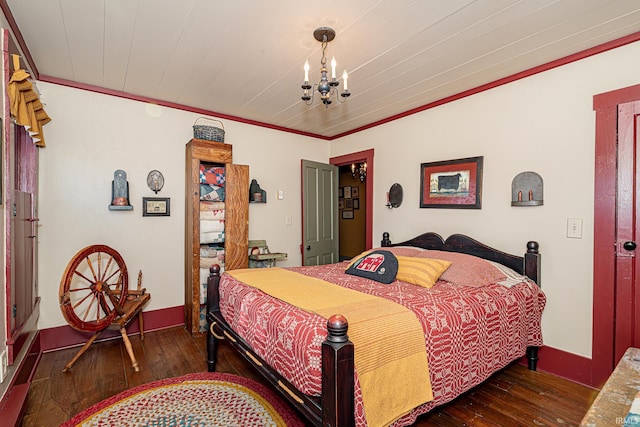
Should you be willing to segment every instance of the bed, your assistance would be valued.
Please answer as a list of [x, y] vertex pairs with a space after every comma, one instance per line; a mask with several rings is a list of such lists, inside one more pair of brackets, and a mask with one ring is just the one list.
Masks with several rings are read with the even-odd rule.
[[[333, 288], [346, 288], [379, 300], [387, 299], [411, 311], [422, 327], [429, 388], [430, 398], [381, 422], [366, 403], [378, 399], [377, 404], [405, 399], [384, 396], [387, 390], [371, 394], [366, 369], [357, 370], [353, 366], [363, 366], [363, 352], [358, 353], [351, 337], [361, 337], [356, 329], [349, 330], [349, 317], [339, 312], [321, 315], [293, 306], [279, 298], [277, 293], [266, 292], [244, 282], [242, 274], [252, 274], [249, 270], [219, 274], [219, 266], [212, 266], [207, 289], [207, 318], [209, 329], [207, 337], [208, 369], [215, 372], [217, 341], [224, 338], [267, 379], [314, 426], [367, 426], [369, 420], [376, 420], [375, 425], [405, 426], [414, 423], [418, 416], [449, 401], [485, 380], [495, 372], [526, 355], [530, 370], [536, 369], [538, 347], [542, 345], [540, 320], [546, 300], [540, 288], [540, 256], [538, 242], [529, 241], [523, 256], [513, 255], [497, 250], [464, 235], [456, 234], [445, 239], [430, 231], [405, 242], [393, 244], [385, 232], [379, 250], [390, 253], [401, 262], [446, 261], [448, 265], [432, 286], [424, 287], [398, 280], [385, 284], [365, 278], [345, 274], [348, 262], [319, 266], [271, 269], [273, 274], [286, 274], [306, 285], [306, 280], [319, 280], [333, 284]], [[394, 323], [378, 326], [377, 340], [390, 349], [405, 347], [392, 342], [397, 339]], [[409, 390], [413, 375], [406, 378], [397, 377], [392, 380], [406, 383]]]

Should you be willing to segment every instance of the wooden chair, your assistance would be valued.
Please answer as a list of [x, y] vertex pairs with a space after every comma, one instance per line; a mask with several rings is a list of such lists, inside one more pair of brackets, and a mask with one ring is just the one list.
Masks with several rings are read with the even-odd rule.
[[275, 267], [277, 261], [287, 260], [287, 253], [271, 253], [265, 240], [249, 240], [248, 244], [249, 250], [249, 268], [258, 268]]

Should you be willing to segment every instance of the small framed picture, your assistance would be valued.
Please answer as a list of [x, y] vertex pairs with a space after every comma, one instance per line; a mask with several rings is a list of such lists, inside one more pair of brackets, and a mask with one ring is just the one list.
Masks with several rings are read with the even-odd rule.
[[143, 197], [143, 216], [170, 216], [170, 198]]
[[353, 199], [346, 199], [345, 202], [345, 207], [343, 207], [347, 210], [352, 210], [353, 208]]
[[353, 201], [353, 208], [354, 210], [358, 210], [360, 209], [359, 204], [359, 198], [354, 198]]
[[339, 187], [338, 190], [338, 196], [339, 198], [343, 198], [343, 187]]
[[359, 197], [359, 188], [358, 186], [355, 186], [351, 187], [351, 194], [352, 198], [356, 198]]
[[342, 219], [354, 219], [354, 211], [352, 210], [343, 210], [342, 213]]
[[344, 200], [343, 198], [339, 198], [338, 203], [338, 209], [344, 209], [344, 204], [345, 206]]
[[352, 187], [350, 186], [345, 186], [344, 189], [344, 194], [343, 194], [345, 199], [350, 199], [352, 196], [352, 192], [351, 194]]

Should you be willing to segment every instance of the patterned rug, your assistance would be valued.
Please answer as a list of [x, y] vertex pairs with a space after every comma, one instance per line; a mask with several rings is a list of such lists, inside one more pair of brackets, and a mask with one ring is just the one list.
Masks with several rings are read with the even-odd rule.
[[294, 410], [270, 389], [254, 381], [233, 375], [221, 373], [197, 373], [153, 382], [127, 390], [110, 398], [96, 404], [75, 416], [60, 427], [83, 426], [99, 426], [138, 427], [149, 426], [178, 427], [205, 426], [228, 427], [304, 426]]

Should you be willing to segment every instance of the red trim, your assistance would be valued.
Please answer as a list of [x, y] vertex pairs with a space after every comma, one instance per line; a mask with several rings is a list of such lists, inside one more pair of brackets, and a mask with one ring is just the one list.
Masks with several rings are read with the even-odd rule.
[[640, 40], [640, 31], [632, 34], [594, 47], [541, 65], [471, 89], [459, 93], [389, 117], [336, 135], [331, 137], [331, 140], [336, 139], [381, 125], [420, 112], [476, 94], [503, 85], [546, 71], [614, 49]]
[[2, 401], [2, 405], [0, 408], [0, 417], [3, 421], [3, 425], [8, 426], [20, 426], [24, 414], [26, 410], [26, 403], [30, 384], [26, 383], [13, 386]]
[[374, 167], [374, 149], [367, 150], [335, 157], [329, 159], [329, 163], [333, 165], [340, 166], [358, 162], [366, 161], [367, 165], [367, 177], [365, 181], [366, 196], [365, 227], [365, 240], [366, 248], [369, 249], [373, 247], [373, 230], [373, 189]]
[[330, 137], [294, 129], [271, 124], [213, 111], [147, 97], [136, 95], [121, 91], [76, 82], [45, 75], [41, 75], [38, 80], [45, 82], [89, 91], [118, 97], [143, 102], [155, 104], [179, 110], [187, 111], [218, 118], [271, 129], [330, 141]]
[[[11, 303], [12, 299], [11, 294], [12, 290], [11, 281], [11, 241], [12, 235], [11, 220], [12, 216], [11, 207], [11, 199], [13, 192], [13, 182], [11, 172], [11, 155], [12, 151], [10, 131], [14, 128], [10, 118], [10, 110], [5, 108], [2, 114], [3, 121], [2, 130], [4, 134], [3, 148], [5, 155], [2, 156], [3, 169], [1, 173], [2, 178], [2, 193], [4, 208], [4, 214], [5, 220], [4, 227], [5, 235], [4, 258], [4, 278], [3, 282], [4, 302], [4, 337], [11, 337], [12, 332]], [[2, 30], [3, 40], [2, 51], [3, 63], [3, 78], [6, 86], [10, 78], [9, 63], [9, 43], [8, 30]], [[5, 105], [10, 105], [10, 102], [7, 89], [4, 93]]]
[[3, 422], [2, 426], [20, 426], [24, 414], [26, 410], [26, 404], [28, 392], [31, 383], [34, 376], [42, 354], [39, 339], [39, 334], [37, 331], [25, 356], [21, 361], [14, 376], [9, 380], [11, 381], [3, 398], [0, 402], [0, 418]]
[[[569, 380], [575, 382], [592, 387], [591, 381], [591, 367], [592, 363], [591, 359], [561, 350], [546, 346], [539, 348], [539, 353], [538, 370], [546, 372]], [[528, 360], [524, 356], [518, 363], [526, 365]]]
[[601, 110], [609, 107], [613, 107], [617, 108], [617, 105], [640, 100], [640, 84], [596, 95], [593, 98], [593, 110]]
[[238, 117], [183, 105], [134, 95], [119, 91], [79, 83], [44, 75], [40, 75], [6, 3], [6, 0], [0, 0], [0, 7], [5, 15], [22, 51], [23, 51], [35, 77], [38, 80], [125, 98], [145, 102], [149, 102], [168, 107], [226, 119], [243, 123], [325, 140], [334, 140], [387, 123], [448, 103], [524, 78], [620, 47], [636, 42], [640, 40], [640, 31], [547, 63], [459, 93], [371, 123], [333, 136], [325, 136]]
[[[40, 331], [40, 343], [42, 352], [46, 352], [79, 345], [84, 344], [92, 334], [77, 331], [68, 325], [57, 327], [44, 329]], [[184, 305], [156, 310], [143, 312], [144, 320], [144, 328], [145, 332], [156, 330], [164, 329], [175, 326], [184, 325]], [[119, 331], [111, 330], [106, 330], [101, 335], [98, 341], [104, 341], [116, 337], [120, 337]], [[126, 332], [130, 335], [139, 333], [139, 327], [137, 319], [131, 322]]]

